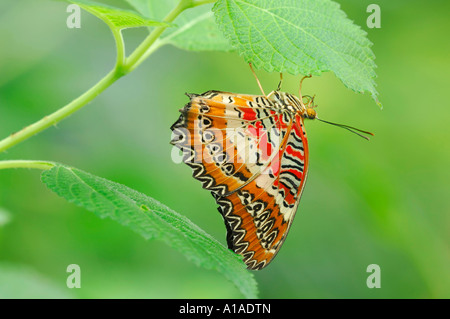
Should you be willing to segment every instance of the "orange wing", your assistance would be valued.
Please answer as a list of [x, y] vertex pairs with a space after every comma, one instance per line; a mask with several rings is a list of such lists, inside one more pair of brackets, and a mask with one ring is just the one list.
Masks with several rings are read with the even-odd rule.
[[199, 95], [189, 95], [191, 101], [179, 112], [183, 113], [172, 127], [173, 135], [171, 143], [182, 150], [184, 162], [192, 168], [194, 177], [202, 183], [203, 188], [210, 190], [218, 203], [227, 228], [227, 240], [229, 248], [242, 256], [249, 269], [261, 269], [269, 263], [279, 250], [286, 237], [293, 220], [300, 199], [307, 173], [308, 163], [308, 152], [307, 141], [302, 118], [282, 105], [263, 96], [251, 95], [241, 95], [225, 92], [209, 91]]

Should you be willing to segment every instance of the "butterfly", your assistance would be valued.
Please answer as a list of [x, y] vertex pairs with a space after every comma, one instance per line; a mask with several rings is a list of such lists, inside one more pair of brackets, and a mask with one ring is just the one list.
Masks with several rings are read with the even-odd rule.
[[[171, 144], [181, 150], [184, 163], [191, 167], [194, 178], [200, 181], [203, 188], [209, 190], [215, 199], [226, 226], [228, 247], [236, 253], [241, 255], [248, 269], [259, 270], [267, 266], [275, 257], [285, 240], [294, 219], [307, 178], [309, 163], [309, 149], [304, 124], [305, 119], [318, 119], [314, 103], [314, 97], [301, 95], [302, 81], [309, 76], [303, 77], [300, 82], [299, 97], [281, 91], [282, 73], [278, 88], [266, 95], [251, 65], [252, 70], [263, 95], [238, 94], [220, 91], [208, 91], [202, 94], [187, 94], [190, 100], [180, 111], [181, 115], [171, 128], [172, 132]], [[324, 121], [347, 129], [365, 138], [366, 137], [354, 131], [371, 134], [348, 126]]]

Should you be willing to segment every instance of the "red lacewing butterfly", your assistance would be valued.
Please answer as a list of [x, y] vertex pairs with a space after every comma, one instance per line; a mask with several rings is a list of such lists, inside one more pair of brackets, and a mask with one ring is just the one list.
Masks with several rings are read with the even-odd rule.
[[[218, 209], [226, 222], [228, 247], [241, 256], [249, 269], [258, 270], [267, 266], [277, 253], [285, 240], [294, 218], [304, 187], [308, 171], [308, 143], [304, 126], [304, 119], [317, 119], [313, 97], [301, 95], [301, 86], [305, 76], [300, 82], [299, 97], [280, 91], [282, 75], [277, 89], [268, 95], [265, 94], [250, 64], [250, 66], [263, 95], [248, 95], [217, 91], [208, 91], [202, 94], [187, 94], [191, 100], [181, 111], [180, 117], [172, 126], [172, 138], [171, 143], [183, 152], [183, 161], [193, 169], [193, 177], [202, 183], [202, 187], [210, 191], [219, 205]], [[359, 133], [374, 134], [348, 126], [320, 120], [343, 128], [368, 139]]]

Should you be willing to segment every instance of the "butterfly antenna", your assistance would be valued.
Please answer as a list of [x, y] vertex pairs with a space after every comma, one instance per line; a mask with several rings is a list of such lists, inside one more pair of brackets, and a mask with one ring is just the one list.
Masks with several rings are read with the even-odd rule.
[[[367, 140], [370, 140], [369, 137], [365, 136], [361, 134], [360, 133], [366, 134], [369, 135], [374, 136], [374, 134], [370, 132], [355, 128], [355, 127], [350, 126], [342, 124], [335, 123], [327, 121], [320, 119], [316, 116], [316, 119], [322, 122], [329, 124], [346, 129], [355, 134]], [[359, 133], [357, 132], [361, 132]]]
[[251, 63], [249, 63], [250, 68], [254, 76], [261, 91], [264, 96], [267, 97], [258, 78], [253, 68]]

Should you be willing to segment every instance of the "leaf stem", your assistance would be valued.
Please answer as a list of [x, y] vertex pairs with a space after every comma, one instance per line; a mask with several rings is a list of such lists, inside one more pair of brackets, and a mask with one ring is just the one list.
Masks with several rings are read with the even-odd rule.
[[111, 28], [116, 43], [116, 47], [117, 53], [115, 71], [119, 74], [123, 74], [123, 68], [125, 60], [125, 47], [122, 32], [122, 30], [118, 30], [115, 28]]
[[22, 160], [7, 160], [3, 161], [0, 161], [0, 169], [18, 168], [22, 168], [37, 169], [46, 170], [51, 168], [56, 165], [55, 164], [51, 162], [44, 161]]

